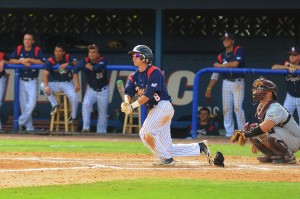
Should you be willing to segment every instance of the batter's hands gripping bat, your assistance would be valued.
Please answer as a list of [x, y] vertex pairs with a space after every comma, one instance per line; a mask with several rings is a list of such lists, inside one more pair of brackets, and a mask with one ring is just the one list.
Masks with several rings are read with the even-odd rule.
[[118, 89], [118, 91], [121, 97], [123, 103], [125, 103], [124, 98], [125, 93], [124, 84], [122, 80], [117, 80], [116, 84]]

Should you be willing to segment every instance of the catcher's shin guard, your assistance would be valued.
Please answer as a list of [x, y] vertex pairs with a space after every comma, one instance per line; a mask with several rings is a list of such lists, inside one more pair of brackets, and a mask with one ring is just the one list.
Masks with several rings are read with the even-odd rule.
[[285, 161], [289, 161], [293, 158], [293, 154], [292, 152], [282, 140], [277, 140], [277, 139], [272, 137], [268, 137], [266, 140], [266, 146], [271, 150], [278, 156], [281, 156]]
[[273, 157], [271, 156], [275, 156], [275, 153], [264, 145], [264, 144], [254, 137], [250, 138], [249, 137], [249, 141], [253, 144], [256, 149], [257, 149], [262, 153], [268, 158]]

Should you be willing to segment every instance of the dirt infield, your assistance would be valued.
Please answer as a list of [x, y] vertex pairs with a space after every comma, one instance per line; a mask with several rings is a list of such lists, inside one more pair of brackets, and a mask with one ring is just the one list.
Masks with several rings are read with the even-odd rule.
[[[153, 155], [116, 154], [66, 153], [32, 153], [17, 152], [13, 153], [0, 153], [0, 187], [37, 186], [42, 185], [65, 184], [72, 184], [121, 179], [119, 180], [149, 177], [162, 178], [183, 178], [206, 179], [231, 180], [260, 181], [291, 182], [300, 182], [300, 166], [299, 162], [294, 165], [284, 165], [262, 164], [258, 163], [255, 158], [245, 157], [231, 157], [225, 156], [225, 167], [210, 166], [207, 162], [205, 157], [182, 157], [176, 158], [176, 166], [172, 167], [157, 167], [150, 165], [157, 160]], [[25, 139], [39, 139], [76, 140], [119, 141], [140, 141], [137, 136], [99, 136], [93, 137], [89, 136], [85, 137], [81, 136], [58, 137], [54, 136], [31, 136], [1, 135], [0, 138]], [[215, 138], [209, 140], [211, 144], [218, 143], [228, 143], [228, 140], [224, 138]], [[174, 142], [187, 143], [192, 142], [191, 140], [174, 140]]]

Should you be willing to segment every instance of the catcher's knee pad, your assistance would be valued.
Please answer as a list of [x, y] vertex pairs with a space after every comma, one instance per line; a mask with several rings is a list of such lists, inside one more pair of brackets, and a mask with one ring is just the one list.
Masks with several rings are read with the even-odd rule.
[[266, 140], [266, 146], [271, 150], [277, 155], [282, 157], [287, 160], [289, 160], [293, 154], [289, 148], [287, 146], [282, 140], [277, 140], [276, 138], [272, 137], [268, 137]]
[[275, 156], [275, 153], [267, 147], [261, 142], [258, 139], [254, 137], [250, 138], [249, 137], [249, 141], [253, 144], [253, 146], [266, 156], [269, 157]]

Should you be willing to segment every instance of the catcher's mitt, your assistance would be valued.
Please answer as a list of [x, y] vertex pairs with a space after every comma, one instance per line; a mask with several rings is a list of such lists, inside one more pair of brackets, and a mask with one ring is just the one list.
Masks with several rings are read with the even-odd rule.
[[232, 143], [239, 142], [237, 143], [241, 146], [244, 146], [247, 140], [242, 134], [246, 131], [240, 130], [235, 130], [234, 133], [230, 139], [230, 140]]

